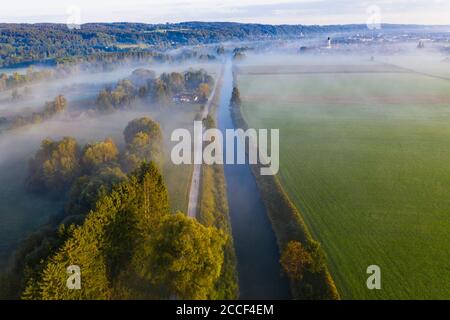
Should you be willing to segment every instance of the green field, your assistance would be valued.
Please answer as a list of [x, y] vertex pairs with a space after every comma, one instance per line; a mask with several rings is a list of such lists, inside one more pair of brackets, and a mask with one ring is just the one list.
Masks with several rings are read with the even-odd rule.
[[[280, 128], [280, 175], [282, 183], [293, 201], [301, 211], [315, 238], [320, 240], [327, 254], [331, 272], [344, 299], [392, 299], [449, 298], [450, 273], [450, 82], [412, 73], [294, 74], [251, 74], [239, 73], [238, 83], [243, 101], [243, 114], [251, 128]], [[381, 290], [369, 291], [366, 286], [366, 268], [373, 264], [381, 266]]]

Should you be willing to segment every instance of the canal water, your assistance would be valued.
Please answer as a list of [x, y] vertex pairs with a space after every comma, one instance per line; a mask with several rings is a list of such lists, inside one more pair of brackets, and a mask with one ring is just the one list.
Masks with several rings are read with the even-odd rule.
[[[290, 299], [289, 285], [287, 279], [281, 276], [277, 243], [272, 227], [249, 165], [229, 165], [225, 164], [224, 168], [227, 185], [228, 199], [234, 244], [238, 263], [237, 267], [240, 291], [240, 299]], [[225, 67], [218, 112], [218, 127], [225, 135], [225, 129], [234, 129], [229, 107], [233, 87], [232, 66], [231, 61], [227, 61]]]

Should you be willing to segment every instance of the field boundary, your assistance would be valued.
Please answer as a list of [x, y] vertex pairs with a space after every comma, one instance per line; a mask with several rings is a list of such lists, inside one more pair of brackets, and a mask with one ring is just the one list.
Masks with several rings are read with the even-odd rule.
[[337, 64], [325, 65], [277, 65], [276, 67], [263, 65], [243, 66], [236, 67], [237, 73], [244, 75], [299, 75], [303, 74], [307, 75], [322, 74], [365, 74], [390, 73], [394, 74], [401, 73], [412, 73], [415, 71], [392, 64], [382, 63], [377, 64], [351, 65], [341, 65]]
[[[303, 217], [298, 209], [292, 202], [282, 186], [277, 176], [264, 176], [260, 175], [261, 164], [251, 165], [250, 166], [262, 198], [265, 205], [276, 237], [280, 253], [290, 241], [298, 241], [305, 245], [313, 239], [312, 235], [304, 221]], [[295, 299], [311, 299], [339, 300], [340, 296], [329, 270], [327, 266], [320, 274], [307, 274], [302, 281], [290, 281], [292, 294]], [[230, 108], [232, 119], [236, 128], [240, 128], [244, 130], [248, 130], [248, 125], [242, 114], [240, 106], [235, 106]], [[313, 292], [308, 292], [312, 289]]]

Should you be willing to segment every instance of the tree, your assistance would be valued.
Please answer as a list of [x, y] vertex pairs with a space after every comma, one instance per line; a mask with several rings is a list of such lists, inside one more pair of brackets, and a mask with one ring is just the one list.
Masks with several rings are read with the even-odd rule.
[[[170, 215], [167, 191], [157, 168], [152, 164], [145, 164], [126, 180], [115, 185], [110, 193], [101, 197], [97, 202], [94, 210], [90, 212], [82, 224], [62, 233], [63, 238], [61, 246], [52, 246], [53, 253], [44, 255], [45, 259], [40, 268], [28, 275], [26, 287], [21, 296], [25, 299], [84, 299], [149, 298], [160, 299], [174, 297], [189, 299], [206, 299], [213, 290], [216, 282], [220, 275], [224, 259], [223, 248], [228, 239], [222, 232], [213, 227], [206, 227], [181, 213]], [[82, 284], [80, 290], [67, 290], [66, 285], [67, 275], [66, 268], [71, 265], [78, 265], [82, 271]]]
[[80, 148], [76, 140], [67, 136], [60, 141], [53, 141], [49, 139], [42, 140], [41, 147], [29, 163], [28, 175], [26, 183], [30, 190], [37, 192], [49, 191], [60, 192], [66, 190], [78, 175], [80, 170]]
[[33, 112], [31, 115], [23, 116], [20, 115], [15, 117], [12, 122], [10, 129], [13, 129], [31, 124], [40, 123], [45, 120], [48, 120], [54, 116], [67, 110], [68, 106], [67, 101], [64, 96], [60, 95], [53, 100], [55, 101], [50, 101], [45, 103], [44, 110], [40, 112]]
[[201, 69], [202, 70], [190, 70], [184, 73], [185, 83], [186, 89], [191, 90], [193, 91], [198, 89], [200, 85], [200, 84], [205, 83], [211, 86], [215, 83], [213, 77], [208, 74], [205, 70]]
[[124, 138], [126, 142], [125, 152], [121, 156], [120, 162], [126, 172], [132, 172], [140, 166], [142, 162], [148, 162], [153, 161], [158, 165], [162, 165], [163, 159], [163, 149], [162, 132], [158, 123], [147, 117], [143, 117], [130, 121], [124, 131]]
[[81, 159], [83, 167], [86, 173], [90, 173], [101, 165], [111, 163], [117, 161], [119, 153], [118, 149], [114, 142], [110, 137], [101, 142], [85, 145]]
[[203, 118], [203, 124], [206, 129], [208, 129], [215, 128], [216, 126], [214, 118], [210, 115], [208, 114], [204, 120]]
[[224, 259], [223, 248], [227, 240], [224, 233], [213, 227], [205, 227], [192, 218], [187, 217], [183, 214], [179, 214], [165, 216], [162, 221], [161, 226], [151, 238], [149, 246], [149, 259], [140, 264], [142, 267], [141, 274], [149, 279], [152, 283], [166, 287], [172, 296], [182, 299], [207, 299], [220, 275]]
[[305, 273], [310, 269], [313, 264], [313, 258], [308, 250], [299, 242], [295, 241], [290, 241], [287, 245], [283, 252], [280, 262], [283, 268], [283, 270], [290, 279], [298, 281], [302, 279]]
[[150, 94], [151, 97], [154, 102], [159, 104], [162, 106], [164, 106], [169, 102], [171, 94], [169, 88], [165, 83], [165, 82], [160, 79], [156, 79], [155, 81], [150, 82], [149, 90]]
[[127, 176], [122, 171], [118, 165], [112, 166], [100, 167], [93, 175], [89, 176], [85, 175], [78, 178], [71, 188], [68, 202], [65, 210], [67, 215], [85, 215], [95, 208], [97, 201], [109, 193], [114, 185], [126, 180]]
[[216, 51], [216, 53], [219, 55], [223, 55], [225, 53], [225, 49], [223, 45], [219, 45]]
[[170, 94], [182, 92], [185, 88], [185, 80], [183, 74], [176, 72], [169, 73], [171, 74], [165, 73], [161, 74], [160, 79], [164, 82], [170, 93]]
[[238, 88], [236, 87], [234, 87], [232, 93], [231, 102], [231, 106], [234, 107], [240, 107], [242, 103], [240, 95], [240, 92]]
[[311, 254], [312, 259], [312, 263], [310, 267], [309, 271], [315, 273], [319, 273], [325, 270], [326, 268], [326, 262], [325, 255], [321, 247], [319, 242], [314, 240], [309, 240], [308, 243], [308, 249]]
[[46, 103], [43, 115], [44, 115], [44, 118], [48, 119], [55, 115], [56, 114], [61, 113], [67, 110], [67, 108], [68, 104], [66, 99], [63, 95], [59, 95], [53, 100], [55, 101], [48, 102]]
[[136, 119], [129, 122], [127, 126], [124, 131], [124, 138], [126, 143], [131, 143], [135, 136], [140, 132], [146, 133], [149, 137], [157, 142], [161, 142], [162, 136], [161, 128], [159, 124], [148, 117], [144, 117]]
[[97, 97], [96, 102], [97, 109], [101, 112], [111, 112], [113, 109], [113, 105], [111, 99], [111, 92], [105, 89], [100, 91]]
[[199, 102], [201, 103], [205, 103], [208, 99], [209, 96], [211, 92], [210, 86], [206, 83], [201, 83], [198, 88], [197, 91], [197, 93], [199, 97]]
[[97, 97], [96, 102], [97, 109], [101, 112], [111, 112], [116, 109], [120, 109], [129, 106], [139, 93], [139, 91], [130, 80], [125, 79], [118, 82], [114, 90], [110, 88], [106, 88], [99, 93]]
[[140, 86], [145, 85], [149, 80], [153, 80], [157, 77], [154, 71], [142, 68], [140, 68], [133, 71], [130, 77], [131, 81], [135, 84]]
[[[108, 299], [113, 298], [118, 294], [115, 290], [117, 281], [122, 273], [134, 274], [136, 268], [132, 263], [135, 252], [141, 254], [146, 250], [138, 250], [148, 239], [159, 225], [165, 215], [169, 215], [169, 209], [167, 191], [157, 168], [152, 163], [143, 166], [125, 181], [115, 185], [110, 193], [100, 198], [96, 203], [95, 210], [88, 214], [83, 224], [75, 228], [66, 239], [61, 247], [52, 254], [44, 263], [42, 270], [27, 279], [27, 285], [22, 295], [24, 299]], [[67, 290], [66, 284], [67, 276], [66, 268], [71, 265], [79, 265], [82, 271], [82, 285], [80, 290]], [[133, 286], [119, 289], [133, 292]]]

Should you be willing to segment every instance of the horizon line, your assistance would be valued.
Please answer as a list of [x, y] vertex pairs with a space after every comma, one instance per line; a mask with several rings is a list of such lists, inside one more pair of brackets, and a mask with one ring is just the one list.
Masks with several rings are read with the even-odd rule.
[[[366, 23], [350, 23], [328, 24], [314, 24], [288, 23], [282, 24], [266, 23], [250, 22], [228, 21], [219, 21], [221, 20], [214, 21], [186, 20], [188, 21], [168, 22], [151, 23], [149, 22], [125, 21], [108, 21], [110, 22], [94, 21], [81, 23], [80, 26], [91, 24], [137, 24], [157, 26], [160, 25], [173, 25], [187, 23], [213, 23], [230, 24], [253, 25], [283, 26], [302, 26], [306, 27], [317, 26], [323, 27], [332, 26], [352, 26], [350, 25], [361, 26], [366, 25]], [[381, 23], [381, 26], [413, 26], [436, 27], [450, 27], [450, 24], [439, 24], [397, 23]], [[0, 22], [0, 25], [4, 24], [21, 25], [37, 25], [41, 24], [54, 25], [67, 25], [67, 23], [59, 22], [49, 22], [44, 21], [40, 22]]]

